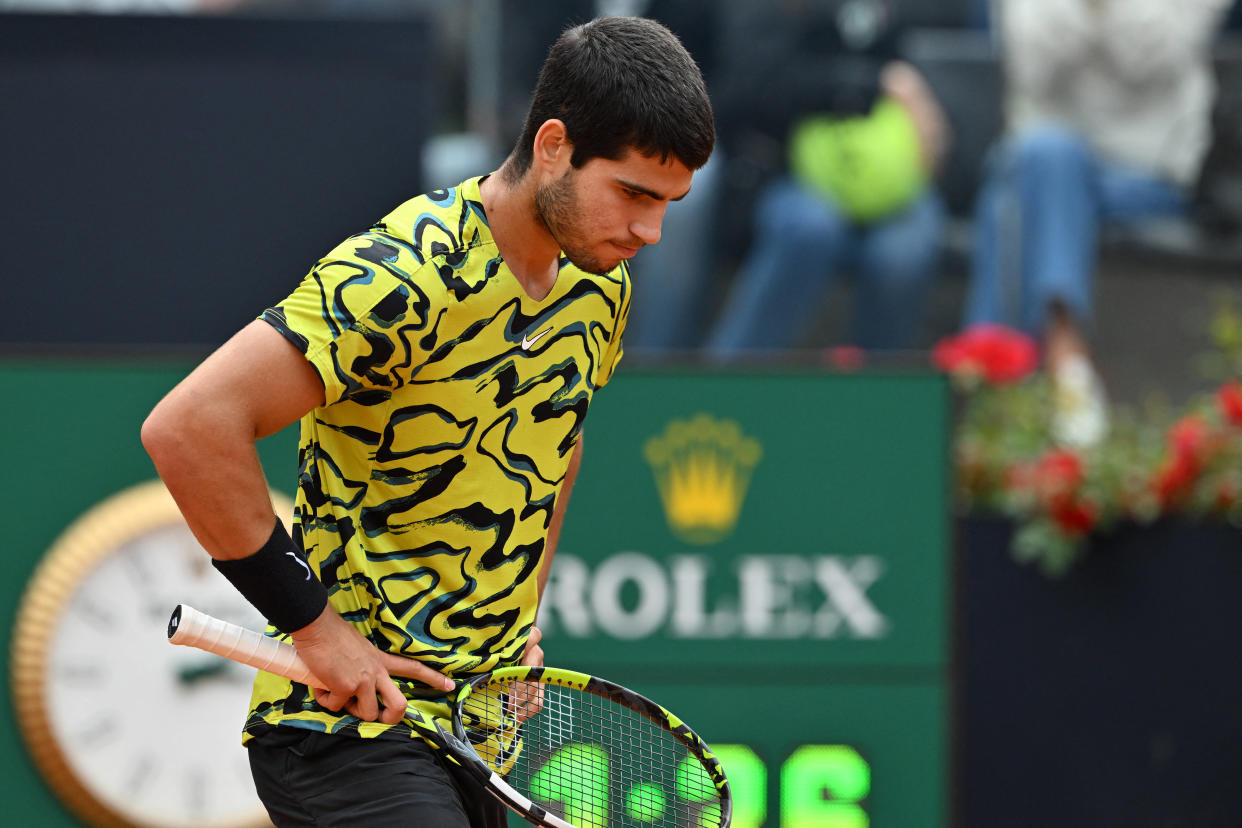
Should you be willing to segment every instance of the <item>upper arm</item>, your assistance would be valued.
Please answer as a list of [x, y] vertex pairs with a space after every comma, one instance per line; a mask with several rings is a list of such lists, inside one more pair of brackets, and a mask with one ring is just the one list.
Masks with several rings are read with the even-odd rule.
[[236, 432], [237, 436], [257, 440], [281, 430], [324, 402], [324, 387], [318, 375], [300, 351], [269, 324], [258, 319], [245, 327], [205, 360], [160, 402], [148, 422], [153, 426], [189, 427], [197, 431]]

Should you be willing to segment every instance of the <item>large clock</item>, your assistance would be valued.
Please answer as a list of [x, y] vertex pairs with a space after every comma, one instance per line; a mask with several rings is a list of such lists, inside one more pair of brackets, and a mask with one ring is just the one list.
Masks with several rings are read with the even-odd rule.
[[[247, 711], [254, 670], [192, 649], [170, 646], [165, 637], [170, 611], [181, 601], [233, 622], [262, 629], [264, 623], [255, 609], [213, 568], [162, 483], [155, 481], [121, 491], [84, 514], [63, 532], [37, 568], [23, 596], [14, 630], [12, 681], [18, 724], [30, 755], [53, 791], [86, 824], [100, 828], [241, 828], [271, 825], [255, 794], [240, 733]], [[293, 512], [288, 498], [273, 494], [275, 512], [287, 520]]]

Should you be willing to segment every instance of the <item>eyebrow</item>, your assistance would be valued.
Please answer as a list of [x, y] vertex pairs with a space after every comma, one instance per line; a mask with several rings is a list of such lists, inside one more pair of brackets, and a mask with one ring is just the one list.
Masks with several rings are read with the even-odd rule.
[[627, 188], [643, 194], [653, 199], [662, 201], [666, 200], [675, 202], [680, 201], [686, 197], [689, 193], [689, 189], [680, 196], [670, 198], [652, 190], [639, 184], [630, 182], [623, 179], [617, 179], [618, 183]]

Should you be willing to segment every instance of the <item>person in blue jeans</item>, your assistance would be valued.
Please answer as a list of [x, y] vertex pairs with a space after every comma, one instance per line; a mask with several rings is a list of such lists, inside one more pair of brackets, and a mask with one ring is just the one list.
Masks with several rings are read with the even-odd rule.
[[725, 359], [747, 353], [792, 349], [803, 345], [839, 276], [855, 276], [852, 343], [870, 351], [911, 347], [938, 269], [947, 211], [933, 181], [949, 140], [945, 116], [929, 84], [914, 67], [900, 58], [901, 7], [891, 0], [780, 0], [749, 6], [750, 18], [736, 20], [735, 29], [748, 54], [724, 89], [720, 110], [726, 137], [733, 101], [742, 100], [742, 114], [732, 119], [768, 136], [785, 161], [760, 187], [754, 201], [751, 238], [705, 346], [709, 356]]
[[999, 320], [1036, 333], [1055, 323], [1059, 314], [1089, 320], [1094, 313], [1092, 292], [1096, 253], [1103, 223], [1126, 223], [1188, 214], [1189, 200], [1186, 191], [1169, 180], [1129, 164], [1114, 161], [1096, 152], [1081, 133], [1050, 123], [1014, 135], [1000, 145], [989, 160], [988, 173], [977, 206], [972, 282], [967, 294], [966, 325]]
[[920, 320], [937, 267], [945, 219], [945, 206], [936, 191], [927, 188], [898, 212], [875, 223], [859, 224], [829, 197], [791, 178], [780, 178], [764, 190], [755, 209], [755, 243], [742, 264], [708, 343], [708, 350], [719, 356], [795, 347], [819, 315], [836, 276], [849, 271], [857, 274], [852, 343], [868, 350], [908, 348]]
[[1001, 323], [1021, 329], [1043, 341], [1045, 369], [1053, 382], [1054, 406], [1050, 419], [1053, 437], [1066, 446], [1090, 447], [1107, 433], [1107, 397], [1091, 356], [1086, 332], [1094, 316], [1094, 281], [1101, 229], [1108, 223], [1124, 224], [1187, 214], [1192, 190], [1210, 139], [1210, 113], [1215, 92], [1210, 65], [1210, 44], [1227, 4], [1226, 0], [993, 0], [993, 22], [1000, 37], [1007, 78], [1007, 132], [989, 156], [976, 207], [973, 267], [964, 310], [964, 324]]

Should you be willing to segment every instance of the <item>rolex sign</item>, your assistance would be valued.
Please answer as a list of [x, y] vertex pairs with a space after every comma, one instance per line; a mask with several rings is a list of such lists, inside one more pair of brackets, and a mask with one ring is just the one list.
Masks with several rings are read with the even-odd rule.
[[[583, 462], [543, 598], [539, 621], [548, 663], [574, 665], [646, 691], [686, 719], [719, 751], [739, 802], [733, 825], [802, 828], [947, 824], [950, 640], [949, 391], [942, 377], [928, 373], [845, 374], [796, 373], [649, 373], [622, 370], [596, 398], [586, 422]], [[764, 706], [798, 711], [785, 727], [772, 729]]]
[[585, 427], [584, 459], [542, 605], [540, 624], [558, 651], [588, 660], [619, 655], [606, 641], [641, 642], [646, 663], [731, 663], [741, 651], [756, 663], [801, 669], [886, 664], [942, 664], [947, 654], [945, 611], [949, 522], [945, 388], [938, 376], [802, 375], [708, 375], [621, 374], [595, 401]]

